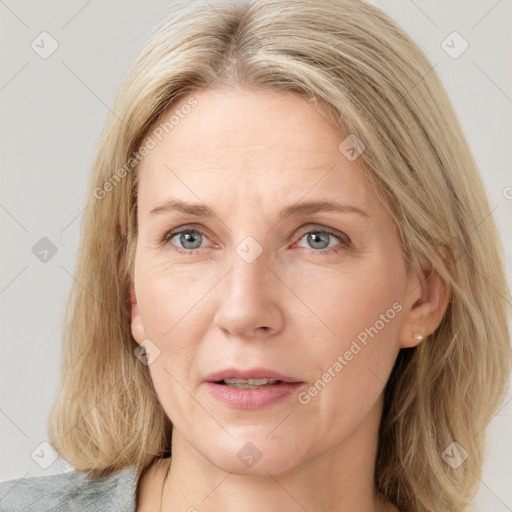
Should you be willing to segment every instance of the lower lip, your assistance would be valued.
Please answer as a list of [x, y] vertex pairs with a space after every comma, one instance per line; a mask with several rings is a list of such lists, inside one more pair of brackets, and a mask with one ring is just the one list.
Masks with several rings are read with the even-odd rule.
[[207, 386], [211, 394], [220, 401], [229, 405], [235, 408], [251, 410], [262, 408], [273, 404], [295, 393], [299, 387], [305, 383], [299, 382], [290, 383], [288, 382], [257, 389], [241, 389], [222, 384], [207, 382]]

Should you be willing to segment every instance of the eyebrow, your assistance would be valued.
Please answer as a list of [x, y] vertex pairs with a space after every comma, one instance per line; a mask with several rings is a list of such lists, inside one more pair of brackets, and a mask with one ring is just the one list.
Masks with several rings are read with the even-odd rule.
[[[279, 214], [280, 219], [292, 216], [295, 217], [311, 214], [322, 211], [335, 211], [343, 213], [351, 213], [360, 215], [364, 217], [370, 217], [365, 211], [356, 206], [341, 202], [331, 201], [315, 201], [311, 202], [305, 202], [288, 206], [281, 210]], [[216, 216], [212, 210], [208, 206], [200, 204], [187, 203], [174, 199], [170, 199], [152, 209], [149, 214], [151, 215], [173, 211], [178, 211], [200, 217], [212, 217]]]

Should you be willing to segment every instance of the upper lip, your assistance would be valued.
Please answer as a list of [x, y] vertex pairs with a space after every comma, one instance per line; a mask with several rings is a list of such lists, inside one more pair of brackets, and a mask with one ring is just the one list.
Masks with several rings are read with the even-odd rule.
[[273, 370], [264, 368], [255, 368], [244, 370], [233, 368], [229, 368], [209, 374], [204, 380], [208, 382], [218, 382], [228, 378], [249, 379], [261, 379], [266, 378], [288, 382], [302, 382], [300, 380], [290, 376], [285, 375]]

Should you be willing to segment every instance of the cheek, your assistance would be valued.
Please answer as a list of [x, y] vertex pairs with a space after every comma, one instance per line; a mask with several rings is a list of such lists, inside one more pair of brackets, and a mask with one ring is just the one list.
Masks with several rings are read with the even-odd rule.
[[[146, 336], [159, 348], [159, 357], [154, 360], [149, 367], [155, 389], [170, 418], [175, 415], [180, 403], [187, 400], [188, 395], [184, 394], [182, 386], [191, 389], [189, 384], [197, 378], [197, 357], [202, 341], [206, 337], [211, 313], [207, 309], [212, 307], [206, 292], [215, 284], [206, 278], [203, 272], [191, 271], [194, 265], [174, 266], [170, 264], [163, 258], [143, 258], [137, 262], [135, 271], [137, 288], [137, 298]], [[174, 404], [171, 412], [168, 404]]]
[[[218, 281], [218, 274], [206, 271], [198, 271], [196, 266], [192, 265], [172, 266], [165, 258], [154, 257], [145, 259], [141, 258], [136, 267], [136, 279], [138, 286], [138, 297], [139, 307], [144, 323], [148, 337], [153, 337], [164, 342], [168, 339], [175, 338], [178, 331], [182, 337], [184, 330], [190, 331], [190, 325], [200, 326], [195, 319], [203, 312], [207, 301], [205, 296], [210, 288], [215, 284], [214, 276]], [[212, 279], [207, 278], [211, 273]]]
[[337, 350], [341, 349], [359, 336], [362, 343], [368, 335], [367, 330], [376, 324], [377, 329], [382, 338], [392, 339], [398, 331], [398, 314], [402, 308], [401, 303], [406, 283], [403, 271], [386, 260], [375, 258], [375, 262], [368, 260], [360, 264], [332, 269], [301, 273], [299, 278], [297, 273], [287, 281], [301, 302], [294, 301], [294, 323], [296, 319], [295, 312], [301, 311], [300, 315], [308, 326], [308, 332], [323, 347], [332, 347]]
[[320, 285], [313, 285], [314, 280], [304, 281], [297, 293], [301, 297], [309, 297], [308, 306], [314, 313], [304, 324], [310, 326], [302, 348], [309, 361], [315, 361], [315, 379], [299, 400], [303, 405], [309, 404], [326, 423], [344, 423], [348, 409], [353, 415], [357, 409], [363, 415], [373, 405], [385, 386], [399, 350], [398, 339], [401, 322], [401, 292], [404, 285], [400, 272], [386, 267], [382, 261], [374, 265], [367, 265], [359, 272], [333, 272], [329, 279], [322, 278], [316, 281]]

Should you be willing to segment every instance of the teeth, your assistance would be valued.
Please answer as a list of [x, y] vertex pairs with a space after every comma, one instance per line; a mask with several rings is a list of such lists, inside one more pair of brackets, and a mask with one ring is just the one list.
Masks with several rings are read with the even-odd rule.
[[257, 389], [268, 385], [272, 385], [281, 381], [268, 378], [256, 379], [245, 379], [229, 378], [222, 381], [227, 385], [238, 388], [245, 389]]

